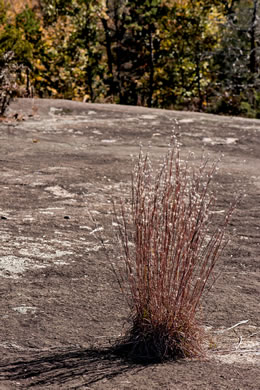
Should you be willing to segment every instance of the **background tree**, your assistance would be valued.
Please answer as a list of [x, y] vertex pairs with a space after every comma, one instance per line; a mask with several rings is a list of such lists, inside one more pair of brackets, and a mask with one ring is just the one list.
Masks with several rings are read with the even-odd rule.
[[215, 112], [221, 112], [239, 115], [244, 114], [251, 116], [259, 115], [260, 104], [259, 85], [259, 68], [260, 46], [259, 41], [260, 37], [259, 14], [259, 4], [258, 0], [240, 0], [232, 2], [231, 6], [227, 9], [225, 23], [221, 25], [222, 35], [221, 45], [215, 54], [215, 69], [217, 81], [215, 94], [218, 96], [218, 103], [215, 108]]
[[43, 97], [54, 97], [92, 101], [107, 101], [115, 103], [169, 108], [188, 109], [236, 115], [260, 117], [259, 66], [259, 42], [260, 38], [259, 17], [259, 0], [90, 0], [13, 0], [8, 6], [8, 0], [0, 0], [0, 55], [12, 50], [18, 64], [26, 64], [27, 73], [21, 72], [20, 82], [25, 85], [25, 90], [29, 91], [29, 85], [33, 86], [36, 96]]

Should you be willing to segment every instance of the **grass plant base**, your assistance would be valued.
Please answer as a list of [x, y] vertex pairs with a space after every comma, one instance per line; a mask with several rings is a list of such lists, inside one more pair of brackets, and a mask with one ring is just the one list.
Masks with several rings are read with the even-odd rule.
[[167, 327], [159, 326], [158, 328], [154, 328], [148, 325], [142, 326], [134, 325], [113, 347], [114, 353], [135, 363], [144, 364], [151, 364], [177, 360], [185, 358], [196, 358], [204, 356], [202, 345], [202, 339], [203, 329], [197, 325], [191, 329], [186, 329], [186, 332], [179, 332], [173, 329], [167, 329]]

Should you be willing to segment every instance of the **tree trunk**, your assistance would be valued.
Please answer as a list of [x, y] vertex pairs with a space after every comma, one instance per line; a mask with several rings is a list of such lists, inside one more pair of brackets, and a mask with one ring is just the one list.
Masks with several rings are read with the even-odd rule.
[[257, 20], [257, 16], [258, 0], [254, 0], [253, 14], [252, 17], [251, 26], [249, 31], [250, 37], [250, 62], [249, 67], [251, 74], [253, 74], [257, 73], [258, 69], [258, 66], [256, 56], [256, 34]]
[[149, 90], [148, 103], [148, 107], [152, 107], [153, 103], [154, 82], [154, 65], [153, 46], [153, 39], [151, 25], [149, 25], [149, 66], [150, 70], [149, 79]]
[[113, 78], [113, 57], [112, 53], [111, 42], [110, 33], [107, 21], [106, 19], [102, 18], [101, 20], [102, 22], [105, 34], [105, 44], [107, 56], [108, 69], [109, 73], [109, 87], [110, 89], [109, 94], [115, 95], [116, 93]]

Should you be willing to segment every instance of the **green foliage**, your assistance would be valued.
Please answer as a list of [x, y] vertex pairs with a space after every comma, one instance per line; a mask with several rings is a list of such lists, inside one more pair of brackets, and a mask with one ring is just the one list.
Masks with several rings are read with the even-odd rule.
[[51, 25], [57, 22], [59, 16], [63, 16], [70, 15], [72, 14], [74, 9], [73, 6], [74, 1], [72, 0], [41, 0], [41, 4], [43, 11], [43, 15], [44, 25], [46, 26]]
[[216, 0], [212, 1], [186, 0], [41, 0], [41, 11], [36, 11], [27, 6], [18, 14], [13, 14], [4, 1], [0, 0], [0, 54], [13, 49], [18, 63], [26, 64], [30, 71], [26, 80], [34, 87], [35, 94], [41, 97], [56, 97], [89, 101], [107, 101], [123, 104], [141, 105], [167, 108], [188, 109], [236, 115], [257, 116], [259, 111], [256, 95], [259, 90], [259, 62], [260, 58], [259, 35], [259, 0]]
[[242, 115], [251, 117], [257, 115], [257, 101], [255, 97], [260, 86], [259, 81], [259, 69], [260, 51], [259, 40], [260, 36], [259, 23], [259, 12], [258, 1], [239, 0], [233, 3], [233, 7], [229, 9], [225, 24], [221, 26], [221, 40], [219, 48], [214, 54], [214, 63], [213, 67], [217, 81], [215, 89], [215, 93], [220, 97], [217, 101], [217, 105], [212, 105], [212, 111], [237, 115]]
[[[0, 0], [0, 19], [2, 22], [2, 26], [0, 29], [0, 54], [3, 55], [11, 50], [16, 59], [20, 63], [24, 63], [29, 64], [32, 57], [33, 49], [33, 42], [28, 41], [24, 35], [23, 31], [17, 23], [8, 16], [9, 8], [6, 4], [4, 0]], [[23, 15], [26, 11], [28, 12], [33, 12], [27, 8], [25, 12], [24, 10]], [[22, 22], [26, 22], [24, 18]]]
[[16, 17], [16, 28], [20, 30], [21, 31], [23, 31], [25, 40], [30, 43], [34, 46], [36, 47], [38, 46], [41, 39], [40, 22], [40, 21], [36, 16], [34, 12], [27, 6], [26, 6], [24, 10], [19, 14]]
[[32, 57], [33, 50], [33, 46], [27, 41], [23, 39], [23, 35], [21, 31], [14, 26], [10, 25], [7, 25], [4, 30], [0, 36], [0, 53], [2, 54], [11, 50], [14, 52], [16, 58], [19, 63], [29, 64]]
[[7, 8], [4, 2], [4, 0], [0, 0], [0, 25], [4, 25], [6, 23], [7, 15]]

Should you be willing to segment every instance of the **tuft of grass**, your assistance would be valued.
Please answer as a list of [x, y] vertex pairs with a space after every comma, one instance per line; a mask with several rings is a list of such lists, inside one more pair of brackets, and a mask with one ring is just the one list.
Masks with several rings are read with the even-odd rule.
[[232, 204], [217, 227], [213, 219], [215, 198], [209, 187], [216, 169], [216, 163], [211, 164], [205, 158], [198, 168], [194, 168], [186, 161], [181, 161], [179, 147], [175, 144], [169, 150], [159, 168], [154, 174], [149, 156], [140, 151], [139, 158], [132, 177], [132, 185], [131, 204], [122, 200], [118, 205], [114, 204], [118, 238], [122, 249], [119, 265], [114, 270], [121, 289], [130, 307], [130, 327], [124, 337], [115, 347], [116, 351], [138, 361], [147, 362], [161, 361], [183, 357], [194, 357], [203, 355], [204, 334], [198, 316], [202, 295], [211, 284], [214, 267], [227, 242], [225, 233], [236, 204]]

